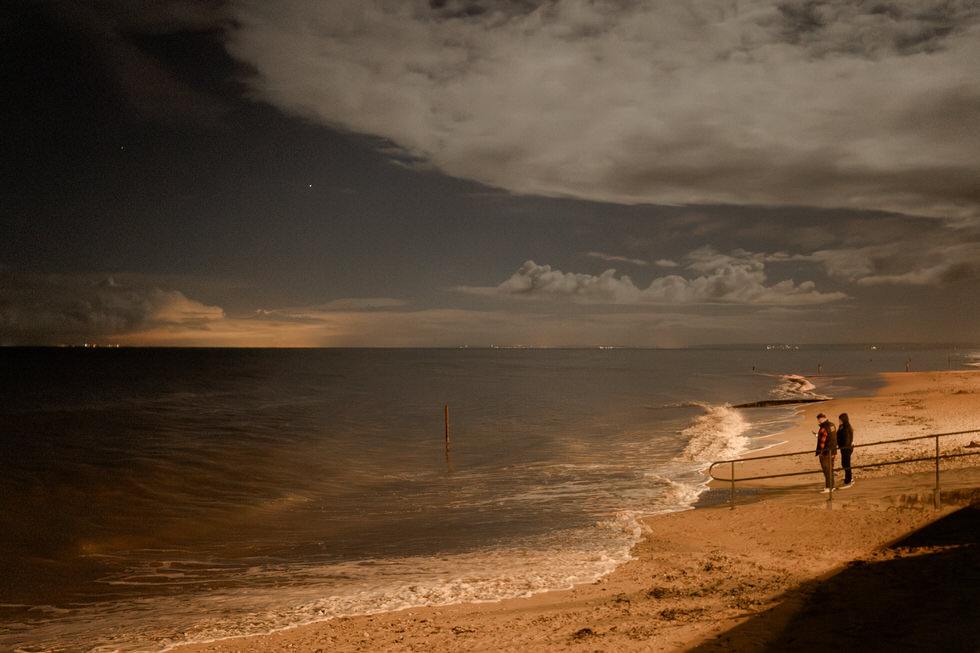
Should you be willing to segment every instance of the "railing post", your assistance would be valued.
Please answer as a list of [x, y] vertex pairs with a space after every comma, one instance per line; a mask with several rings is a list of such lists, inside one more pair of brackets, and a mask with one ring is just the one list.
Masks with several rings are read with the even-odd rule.
[[935, 480], [934, 503], [934, 508], [939, 509], [941, 505], [940, 488], [939, 456], [939, 437], [938, 433], [935, 437]]
[[735, 461], [733, 460], [730, 464], [731, 493], [730, 496], [731, 510], [735, 510]]
[[836, 454], [832, 454], [830, 457], [830, 491], [827, 500], [827, 508], [833, 510], [833, 497], [836, 490], [835, 477], [836, 472], [835, 468], [836, 458]]

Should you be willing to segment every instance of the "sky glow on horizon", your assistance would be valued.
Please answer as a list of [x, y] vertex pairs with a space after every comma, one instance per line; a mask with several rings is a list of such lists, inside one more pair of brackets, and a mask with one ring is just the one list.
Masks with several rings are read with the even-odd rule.
[[0, 103], [7, 130], [0, 201], [0, 345], [112, 344], [185, 346], [677, 346], [747, 342], [979, 342], [980, 334], [980, 9], [975, 2], [698, 1], [687, 3], [569, 0], [452, 1], [162, 0], [135, 9], [125, 0], [15, 1], [0, 10], [6, 88]]

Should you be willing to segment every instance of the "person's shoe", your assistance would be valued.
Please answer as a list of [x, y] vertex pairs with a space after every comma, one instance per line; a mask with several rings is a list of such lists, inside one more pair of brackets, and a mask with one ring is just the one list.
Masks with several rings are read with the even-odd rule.
[[836, 489], [847, 489], [851, 487], [853, 483], [847, 483], [838, 488]]
[[821, 493], [830, 493], [830, 488], [823, 488], [825, 489], [821, 490]]

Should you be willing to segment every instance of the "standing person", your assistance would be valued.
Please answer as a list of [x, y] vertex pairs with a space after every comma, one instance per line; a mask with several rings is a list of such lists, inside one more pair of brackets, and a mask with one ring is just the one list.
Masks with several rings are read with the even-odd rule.
[[853, 483], [851, 465], [851, 456], [853, 449], [853, 428], [849, 421], [849, 416], [845, 413], [839, 414], [839, 425], [837, 429], [837, 444], [841, 454], [841, 464], [845, 473], [844, 484], [841, 489], [850, 487]]
[[826, 417], [823, 413], [818, 413], [817, 418], [819, 425], [819, 429], [817, 433], [817, 443], [815, 455], [819, 457], [820, 464], [824, 474], [825, 480], [825, 487], [821, 492], [826, 493], [832, 492], [833, 486], [833, 467], [837, 449], [836, 432], [836, 428]]

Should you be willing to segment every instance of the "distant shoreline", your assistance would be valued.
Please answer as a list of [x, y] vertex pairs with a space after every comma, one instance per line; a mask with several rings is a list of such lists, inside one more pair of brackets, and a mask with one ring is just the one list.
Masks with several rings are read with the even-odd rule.
[[763, 343], [711, 344], [665, 347], [638, 345], [538, 345], [454, 344], [414, 346], [368, 345], [346, 346], [275, 346], [140, 344], [114, 342], [110, 339], [73, 343], [0, 343], [0, 350], [27, 349], [136, 349], [162, 350], [175, 349], [198, 350], [407, 350], [516, 350], [521, 351], [618, 350], [689, 351], [720, 350], [725, 351], [816, 351], [839, 350], [880, 352], [910, 350], [980, 350], [980, 343], [933, 343], [927, 342], [915, 343], [905, 342], [872, 344], [868, 343], [816, 343], [793, 345], [774, 345]]

